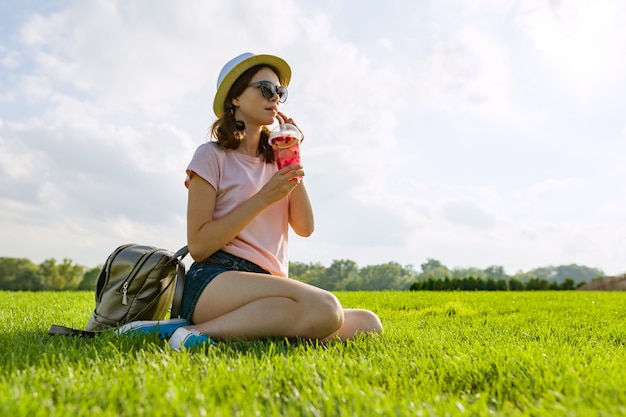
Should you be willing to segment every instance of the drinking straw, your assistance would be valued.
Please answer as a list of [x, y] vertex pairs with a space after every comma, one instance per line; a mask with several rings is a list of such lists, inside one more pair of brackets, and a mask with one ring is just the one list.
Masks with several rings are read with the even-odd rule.
[[285, 130], [285, 122], [283, 118], [279, 115], [276, 115], [276, 117], [280, 125], [280, 130]]

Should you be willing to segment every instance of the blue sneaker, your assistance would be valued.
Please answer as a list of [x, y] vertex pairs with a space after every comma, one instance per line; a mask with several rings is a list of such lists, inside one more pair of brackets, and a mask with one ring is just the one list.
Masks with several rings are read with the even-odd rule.
[[115, 330], [115, 335], [118, 336], [122, 335], [133, 336], [142, 336], [150, 334], [155, 335], [162, 339], [169, 338], [179, 327], [190, 325], [190, 321], [183, 319], [170, 319], [172, 320], [150, 321], [136, 321], [128, 323]]
[[189, 349], [205, 344], [213, 344], [215, 343], [211, 338], [195, 329], [191, 329], [179, 328], [174, 332], [169, 341], [169, 344], [173, 350], [178, 351], [185, 349]]

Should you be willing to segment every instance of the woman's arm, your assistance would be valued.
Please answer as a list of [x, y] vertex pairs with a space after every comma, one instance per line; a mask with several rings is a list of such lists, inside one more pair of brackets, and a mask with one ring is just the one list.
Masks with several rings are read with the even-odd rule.
[[296, 234], [300, 236], [307, 237], [313, 233], [314, 229], [314, 215], [311, 203], [304, 182], [300, 181], [299, 185], [292, 191], [289, 197], [290, 201], [289, 206], [289, 223]]
[[[307, 237], [313, 233], [314, 229], [314, 216], [312, 206], [306, 188], [301, 180], [298, 180], [298, 184], [290, 195], [289, 214], [289, 222], [294, 232], [300, 236]], [[294, 120], [281, 112], [278, 112], [278, 118], [283, 120], [286, 123], [292, 124], [298, 128]]]
[[258, 192], [230, 213], [219, 219], [213, 220], [216, 198], [216, 191], [211, 184], [198, 175], [192, 172], [188, 187], [187, 232], [188, 247], [193, 260], [202, 261], [234, 239], [260, 212], [272, 204], [287, 196], [298, 184], [293, 177], [305, 175], [301, 168], [290, 172], [287, 166], [276, 173], [268, 183]]

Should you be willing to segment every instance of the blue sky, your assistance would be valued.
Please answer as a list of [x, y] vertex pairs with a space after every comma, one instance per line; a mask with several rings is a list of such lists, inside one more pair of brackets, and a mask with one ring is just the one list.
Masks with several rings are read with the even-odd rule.
[[302, 148], [307, 183], [316, 211], [317, 229], [309, 239], [291, 236], [291, 261], [331, 263], [335, 259], [352, 259], [362, 266], [392, 261], [418, 266], [431, 257], [451, 268], [502, 265], [509, 274], [537, 267], [575, 263], [601, 269], [608, 274], [626, 273], [626, 102], [626, 26], [626, 4], [618, 0], [529, 1], [525, 0], [275, 1], [208, 2], [204, 1], [0, 1], [0, 256], [22, 257], [37, 261], [68, 258], [87, 266], [98, 266], [119, 243], [135, 242], [176, 249], [185, 243], [186, 190], [183, 185], [185, 167], [214, 119], [211, 108], [217, 74], [227, 60], [245, 51], [276, 54], [288, 60], [293, 70], [289, 99], [282, 109], [296, 120], [307, 136]]

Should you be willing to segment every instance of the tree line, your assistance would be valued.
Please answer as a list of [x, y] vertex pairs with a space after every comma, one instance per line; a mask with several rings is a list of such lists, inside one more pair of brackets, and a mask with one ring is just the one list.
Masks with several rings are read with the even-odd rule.
[[525, 291], [548, 290], [573, 290], [585, 284], [585, 282], [576, 283], [572, 278], [567, 278], [561, 282], [552, 281], [550, 282], [544, 279], [533, 278], [525, 282], [512, 278], [507, 281], [503, 279], [495, 280], [491, 278], [484, 279], [472, 277], [439, 279], [429, 278], [423, 281], [418, 281], [412, 284], [409, 289], [412, 291]]
[[94, 290], [101, 267], [89, 268], [76, 264], [68, 258], [58, 263], [55, 259], [48, 259], [37, 265], [26, 258], [18, 258], [0, 257], [0, 290], [21, 291], [51, 291], [74, 290]]
[[[551, 266], [539, 268], [524, 272], [520, 271], [513, 275], [507, 275], [502, 266], [491, 266], [484, 269], [472, 268], [455, 268], [451, 269], [434, 259], [427, 259], [417, 271], [412, 265], [402, 265], [396, 262], [360, 267], [352, 260], [343, 259], [333, 261], [329, 267], [316, 263], [290, 262], [290, 277], [330, 291], [430, 290], [525, 290], [548, 289], [573, 289], [596, 278], [604, 276], [602, 270], [576, 265]], [[94, 290], [101, 266], [89, 268], [76, 264], [71, 259], [64, 259], [60, 262], [50, 258], [37, 265], [25, 258], [0, 257], [0, 290], [57, 291], [66, 290]]]

